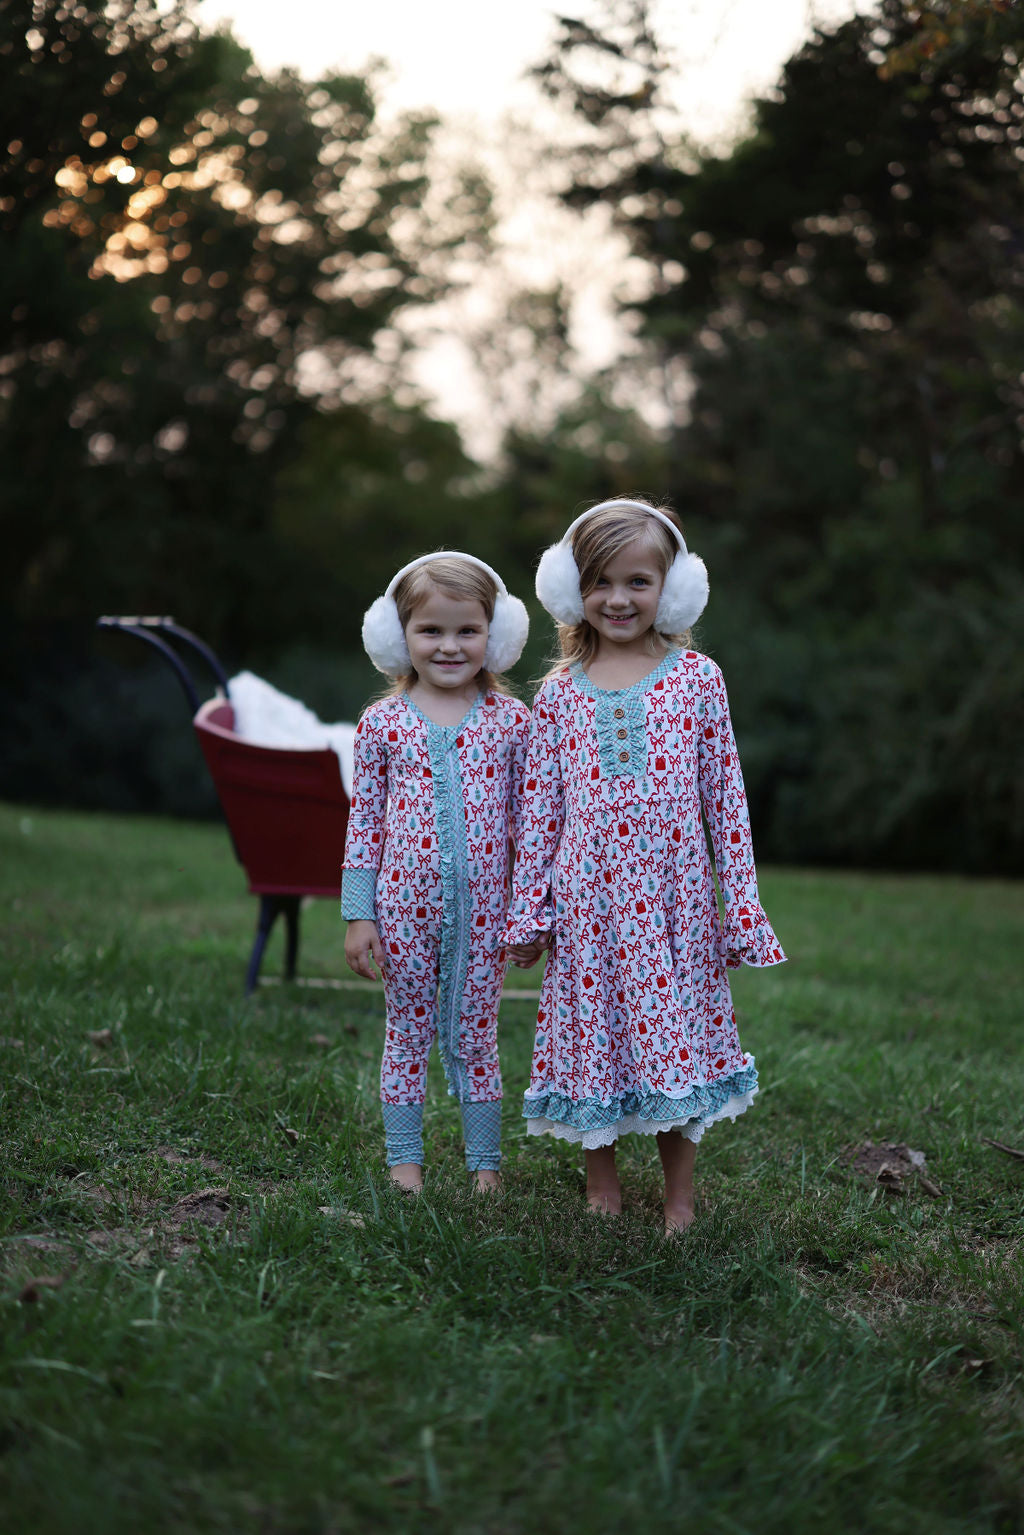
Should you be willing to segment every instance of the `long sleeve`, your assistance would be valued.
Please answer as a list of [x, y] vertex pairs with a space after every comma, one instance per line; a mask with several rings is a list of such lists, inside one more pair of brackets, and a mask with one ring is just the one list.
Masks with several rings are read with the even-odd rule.
[[522, 712], [517, 711], [512, 733], [511, 756], [509, 776], [508, 824], [510, 837], [513, 844], [518, 848], [522, 834], [523, 789], [525, 781], [525, 772], [530, 733], [531, 717], [528, 710], [522, 705]]
[[700, 799], [710, 833], [725, 910], [724, 931], [728, 965], [735, 967], [742, 962], [761, 969], [784, 961], [785, 956], [759, 901], [746, 795], [730, 716], [724, 680], [719, 668], [710, 662], [705, 691], [706, 704], [698, 747]]
[[353, 788], [350, 807], [342, 877], [342, 915], [346, 920], [376, 919], [376, 883], [383, 849], [387, 796], [387, 753], [385, 745], [371, 718], [364, 715], [357, 728], [354, 745]]
[[553, 928], [554, 916], [550, 875], [563, 828], [563, 788], [559, 760], [559, 729], [552, 682], [545, 685], [535, 703], [523, 771], [523, 785], [508, 924], [502, 940], [506, 945], [527, 942]]

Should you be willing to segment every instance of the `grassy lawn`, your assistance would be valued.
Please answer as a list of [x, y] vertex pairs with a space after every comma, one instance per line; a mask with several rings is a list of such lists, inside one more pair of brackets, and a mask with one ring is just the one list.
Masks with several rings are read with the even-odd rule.
[[[699, 1222], [683, 1241], [659, 1236], [656, 1155], [647, 1143], [623, 1143], [627, 1211], [618, 1223], [585, 1215], [579, 1154], [525, 1135], [519, 1112], [534, 1022], [529, 1000], [504, 1003], [505, 1193], [473, 1201], [466, 1188], [457, 1115], [434, 1072], [427, 1114], [428, 1193], [411, 1203], [386, 1187], [376, 1095], [383, 1004], [371, 991], [267, 986], [247, 1004], [240, 989], [256, 913], [221, 827], [0, 809], [0, 1135], [0, 1526], [30, 1535], [58, 1532], [450, 1532], [486, 1535], [672, 1531], [924, 1535], [1024, 1531], [1024, 1164], [986, 1141], [1024, 1149], [1024, 1085], [1019, 976], [1024, 890], [1006, 883], [767, 870], [762, 895], [792, 963], [735, 979], [742, 1040], [757, 1059], [763, 1091], [750, 1114], [709, 1131], [698, 1156]], [[305, 912], [302, 974], [344, 977], [341, 923], [329, 902]], [[926, 1168], [889, 1190], [850, 1158], [865, 1143], [902, 1143], [925, 1154]]]

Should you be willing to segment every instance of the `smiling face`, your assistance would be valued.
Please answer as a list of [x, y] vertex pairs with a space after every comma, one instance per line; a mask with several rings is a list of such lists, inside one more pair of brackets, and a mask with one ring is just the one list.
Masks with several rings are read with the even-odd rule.
[[654, 624], [664, 582], [662, 563], [657, 550], [647, 538], [639, 537], [621, 548], [599, 571], [595, 585], [583, 595], [584, 616], [599, 638], [599, 646], [611, 645], [620, 653], [628, 649], [641, 650], [645, 648], [646, 638]]
[[413, 669], [423, 687], [451, 692], [470, 686], [483, 668], [489, 629], [486, 609], [481, 601], [469, 598], [455, 598], [431, 585], [410, 616], [404, 630]]

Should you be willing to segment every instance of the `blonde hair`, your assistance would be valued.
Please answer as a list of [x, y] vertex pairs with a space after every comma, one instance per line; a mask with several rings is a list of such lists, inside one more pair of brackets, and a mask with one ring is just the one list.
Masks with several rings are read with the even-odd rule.
[[[494, 580], [487, 571], [461, 557], [440, 555], [409, 572], [398, 584], [393, 594], [403, 632], [416, 611], [434, 590], [457, 601], [479, 601], [484, 609], [488, 624], [492, 622], [498, 590]], [[511, 694], [511, 690], [500, 676], [482, 667], [477, 677], [482, 692], [495, 691]], [[410, 666], [409, 670], [394, 681], [381, 697], [400, 696], [416, 683], [419, 674]]]
[[[663, 580], [680, 549], [671, 533], [657, 517], [649, 517], [635, 506], [610, 506], [588, 518], [576, 529], [571, 542], [573, 556], [579, 572], [581, 596], [586, 597], [592, 591], [608, 563], [627, 546], [641, 539], [653, 556]], [[600, 637], [585, 618], [572, 625], [557, 623], [558, 655], [553, 658], [547, 676], [556, 675], [575, 664], [586, 665], [595, 658]], [[680, 634], [664, 634], [652, 627], [646, 637], [646, 645], [652, 656], [657, 656], [666, 648], [687, 648], [691, 640], [691, 630]], [[659, 512], [682, 531], [678, 517], [669, 507], [652, 505], [651, 509]]]

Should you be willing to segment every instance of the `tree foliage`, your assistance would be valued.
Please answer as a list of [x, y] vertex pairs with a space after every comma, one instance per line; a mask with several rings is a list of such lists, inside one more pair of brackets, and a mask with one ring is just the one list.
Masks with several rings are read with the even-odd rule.
[[[3, 792], [43, 798], [184, 808], [198, 803], [198, 786], [168, 794], [166, 770], [182, 727], [173, 692], [162, 734], [146, 696], [168, 703], [166, 686], [113, 670], [113, 647], [97, 655], [89, 637], [100, 612], [171, 612], [235, 662], [272, 668], [286, 647], [312, 641], [339, 650], [356, 645], [366, 580], [356, 580], [366, 546], [419, 553], [440, 507], [447, 532], [476, 490], [454, 431], [432, 420], [399, 379], [404, 344], [393, 321], [404, 307], [429, 302], [445, 291], [454, 261], [487, 246], [491, 219], [487, 181], [453, 166], [435, 186], [429, 169], [434, 119], [412, 114], [386, 130], [376, 122], [372, 77], [335, 75], [310, 83], [287, 71], [264, 77], [230, 35], [204, 32], [193, 0], [0, 0], [0, 451], [4, 460], [1, 665]], [[130, 783], [112, 799], [112, 731]], [[350, 688], [343, 711], [351, 717], [365, 696], [365, 674]], [[395, 506], [407, 513], [404, 529], [387, 520]]]
[[286, 568], [297, 576], [292, 600], [320, 570], [300, 572], [276, 518], [274, 482], [294, 457], [306, 423], [325, 411], [388, 392], [401, 346], [388, 326], [400, 306], [434, 298], [444, 285], [443, 251], [487, 229], [487, 188], [462, 182], [439, 220], [426, 220], [431, 120], [412, 117], [387, 136], [376, 129], [370, 81], [334, 75], [311, 85], [287, 71], [265, 79], [230, 36], [202, 33], [191, 1], [120, 0], [104, 5], [2, 0], [0, 19], [5, 86], [1, 101], [0, 218], [2, 296], [0, 442], [15, 465], [5, 513], [4, 597], [21, 617], [81, 616], [104, 607], [172, 608], [214, 636], [245, 644], [259, 634]]
[[[1024, 590], [1019, 578], [1024, 392], [1020, 370], [1024, 332], [1023, 20], [1017, 8], [952, 5], [923, 8], [886, 0], [877, 13], [816, 34], [785, 67], [776, 92], [756, 104], [752, 131], [726, 155], [697, 154], [682, 136], [666, 133], [655, 91], [641, 104], [632, 153], [624, 126], [635, 113], [623, 91], [610, 88], [598, 104], [580, 65], [593, 40], [567, 29], [549, 81], [586, 122], [565, 196], [577, 205], [606, 200], [651, 272], [648, 295], [637, 307], [650, 347], [693, 381], [689, 407], [676, 423], [668, 486], [708, 555], [716, 591], [704, 637], [721, 652], [751, 734], [751, 777], [765, 844], [776, 855], [1020, 868], [1024, 854], [1024, 808], [1018, 772]], [[631, 0], [608, 7], [622, 54], [630, 27], [640, 36], [638, 58], [651, 55], [647, 5]], [[941, 11], [949, 25], [939, 41], [930, 24]]]

